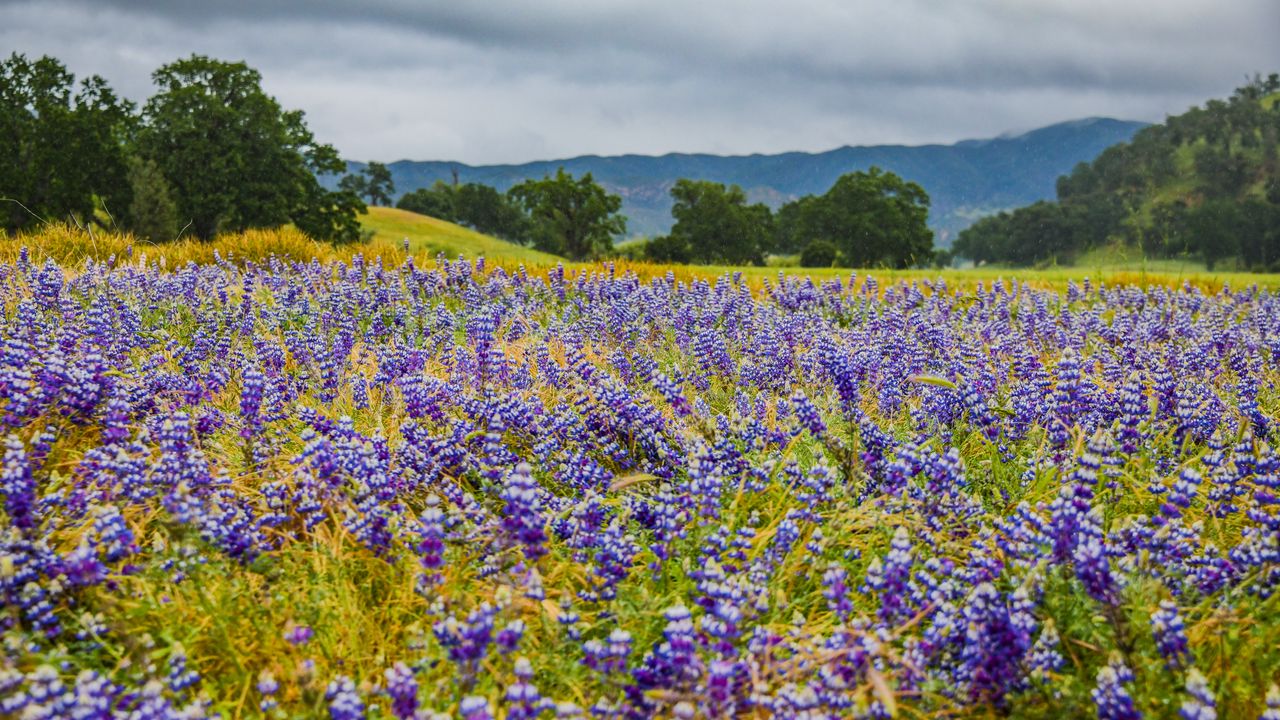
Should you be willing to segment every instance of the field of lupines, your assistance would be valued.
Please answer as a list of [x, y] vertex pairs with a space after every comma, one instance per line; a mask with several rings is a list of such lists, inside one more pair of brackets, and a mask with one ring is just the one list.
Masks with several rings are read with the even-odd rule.
[[135, 260], [63, 267], [22, 257], [0, 266], [0, 419], [4, 440], [0, 524], [0, 718], [310, 717], [353, 718], [933, 717], [1280, 718], [1280, 456], [1276, 456], [1280, 298], [1265, 290], [1069, 285], [1061, 293], [1005, 282], [959, 291], [941, 281], [880, 286], [869, 276], [817, 282], [782, 276], [757, 288], [729, 275], [714, 282], [640, 278], [608, 268], [526, 274], [467, 261], [214, 263], [164, 269]]

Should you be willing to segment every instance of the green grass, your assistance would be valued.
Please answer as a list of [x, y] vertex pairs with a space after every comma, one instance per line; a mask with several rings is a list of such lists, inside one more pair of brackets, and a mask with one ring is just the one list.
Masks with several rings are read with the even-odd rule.
[[[679, 281], [710, 280], [729, 274], [740, 273], [755, 286], [777, 279], [779, 273], [818, 280], [872, 275], [884, 283], [900, 280], [944, 279], [956, 287], [971, 287], [979, 282], [1017, 279], [1042, 287], [1063, 288], [1069, 280], [1089, 279], [1110, 284], [1160, 284], [1177, 287], [1185, 280], [1206, 290], [1216, 290], [1226, 283], [1238, 288], [1253, 285], [1280, 289], [1280, 275], [1270, 275], [1206, 270], [1201, 262], [1171, 259], [1143, 259], [1136, 250], [1117, 246], [1092, 251], [1078, 259], [1074, 265], [1035, 269], [990, 266], [959, 270], [915, 269], [911, 270], [835, 268], [759, 267], [657, 264], [621, 258], [610, 261], [617, 272], [633, 271], [645, 279], [672, 272]], [[563, 263], [567, 269], [590, 272], [602, 269], [601, 263], [578, 263], [479, 233], [435, 218], [393, 208], [372, 207], [361, 219], [365, 228], [375, 232], [370, 251], [384, 257], [399, 250], [404, 238], [409, 239], [411, 253], [423, 260], [444, 252], [450, 259], [462, 255], [472, 258], [479, 256], [504, 265], [524, 264], [532, 271]]]
[[468, 229], [452, 223], [400, 209], [381, 207], [369, 207], [368, 212], [360, 218], [363, 228], [374, 231], [374, 243], [391, 243], [398, 248], [406, 237], [409, 241], [411, 254], [417, 255], [425, 254], [433, 256], [444, 252], [451, 260], [461, 254], [471, 258], [482, 256], [490, 260], [553, 266], [563, 258], [528, 248]]

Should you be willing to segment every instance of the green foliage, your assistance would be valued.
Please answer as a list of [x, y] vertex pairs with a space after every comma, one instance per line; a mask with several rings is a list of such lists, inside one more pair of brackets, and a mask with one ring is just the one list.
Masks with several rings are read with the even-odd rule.
[[612, 246], [613, 237], [626, 232], [626, 218], [620, 214], [621, 198], [608, 192], [593, 179], [590, 173], [576, 179], [560, 167], [554, 177], [547, 176], [540, 180], [527, 180], [511, 188], [507, 194], [528, 212], [531, 218], [533, 243], [537, 249], [579, 260], [603, 256]]
[[694, 261], [710, 264], [764, 265], [764, 255], [773, 235], [772, 214], [767, 206], [757, 203], [748, 206], [745, 194], [738, 185], [729, 186], [719, 183], [681, 179], [676, 182], [670, 192], [674, 202], [672, 214], [675, 220], [670, 235], [674, 242], [682, 240], [689, 249], [689, 256]]
[[293, 222], [297, 228], [317, 239], [330, 241], [336, 244], [348, 244], [366, 239], [357, 216], [367, 208], [360, 197], [353, 192], [341, 190], [334, 192], [327, 191], [316, 184], [306, 187], [307, 196], [294, 213]]
[[1081, 205], [1041, 201], [1028, 207], [983, 218], [961, 233], [953, 247], [954, 254], [979, 262], [1002, 262], [1026, 266], [1052, 261], [1068, 264], [1082, 249], [1093, 246], [1090, 237], [1103, 236], [1117, 226], [1124, 212], [1116, 202], [1103, 202]]
[[370, 161], [362, 172], [365, 181], [362, 194], [368, 197], [369, 205], [382, 206], [391, 206], [391, 196], [395, 193], [394, 184], [390, 170], [384, 163]]
[[456, 212], [454, 187], [441, 181], [437, 181], [429, 188], [421, 188], [405, 194], [395, 203], [397, 208], [451, 222], [456, 222]]
[[838, 251], [835, 245], [825, 240], [818, 239], [809, 243], [800, 254], [800, 266], [807, 268], [819, 268], [832, 267], [837, 259]]
[[646, 244], [644, 249], [645, 259], [653, 262], [687, 264], [693, 261], [693, 252], [686, 237], [672, 234], [655, 237]]
[[483, 233], [521, 244], [528, 244], [531, 233], [531, 221], [519, 205], [490, 186], [472, 182], [455, 187], [438, 180], [432, 187], [419, 189], [402, 196], [395, 207], [462, 225]]
[[830, 190], [822, 196], [799, 200], [795, 209], [783, 208], [779, 217], [794, 218], [791, 239], [825, 240], [838, 248], [845, 264], [856, 267], [883, 266], [901, 268], [909, 267], [928, 261], [932, 255], [933, 236], [927, 225], [929, 198], [918, 184], [906, 181], [894, 174], [873, 166], [869, 171], [849, 173], [839, 178]]
[[816, 197], [812, 195], [806, 195], [796, 200], [783, 205], [774, 213], [774, 240], [772, 249], [775, 253], [792, 254], [800, 252], [807, 246], [809, 239], [800, 235], [801, 226], [800, 220], [810, 206], [816, 201]]
[[519, 205], [490, 186], [476, 183], [466, 183], [456, 189], [454, 200], [456, 222], [480, 232], [522, 244], [529, 242], [531, 231], [531, 221]]
[[74, 76], [56, 59], [46, 56], [32, 62], [16, 53], [0, 63], [0, 199], [0, 228], [7, 232], [22, 230], [41, 220], [94, 221], [95, 197], [108, 211], [124, 213], [130, 204], [127, 159], [124, 142], [132, 128], [132, 104], [118, 98], [104, 80], [96, 75], [86, 79], [76, 88]]
[[132, 197], [128, 210], [128, 227], [139, 237], [155, 243], [176, 239], [180, 231], [178, 223], [178, 213], [169, 185], [156, 163], [149, 159], [142, 159], [135, 156], [129, 159], [128, 181]]
[[206, 240], [221, 231], [277, 226], [294, 220], [322, 238], [345, 238], [356, 208], [347, 196], [336, 196], [320, 189], [314, 173], [337, 173], [344, 167], [333, 147], [316, 143], [300, 111], [286, 111], [262, 89], [260, 73], [241, 62], [225, 62], [197, 55], [158, 68], [152, 78], [160, 90], [145, 104], [140, 146], [143, 155], [157, 163], [172, 187], [182, 220], [189, 220], [193, 235]]
[[363, 197], [367, 193], [368, 183], [367, 177], [362, 173], [349, 173], [339, 180], [339, 190], [352, 193], [359, 197]]

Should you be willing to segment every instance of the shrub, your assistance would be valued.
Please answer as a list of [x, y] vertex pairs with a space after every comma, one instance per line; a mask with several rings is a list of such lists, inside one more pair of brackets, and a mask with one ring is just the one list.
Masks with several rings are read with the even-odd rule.
[[800, 258], [800, 267], [813, 268], [830, 267], [834, 265], [837, 257], [837, 250], [833, 243], [823, 240], [814, 240], [807, 245], [802, 252]]

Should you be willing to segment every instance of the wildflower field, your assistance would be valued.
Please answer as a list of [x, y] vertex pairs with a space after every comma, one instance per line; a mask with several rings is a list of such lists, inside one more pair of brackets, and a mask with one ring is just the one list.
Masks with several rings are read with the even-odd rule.
[[1280, 718], [1280, 456], [1276, 456], [1280, 299], [1270, 289], [1082, 281], [1048, 288], [992, 279], [953, 287], [948, 278], [880, 283], [864, 274], [820, 278], [642, 275], [613, 266], [538, 269], [405, 257], [384, 248], [378, 258], [161, 263], [135, 255], [60, 265], [20, 249], [0, 260], [0, 419], [4, 444], [0, 486], [0, 718], [508, 718], [787, 717]]

